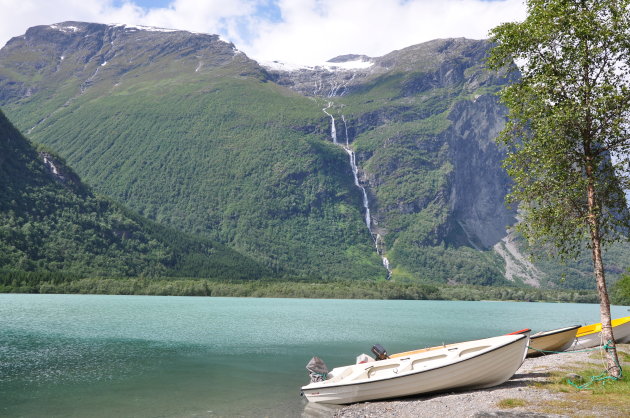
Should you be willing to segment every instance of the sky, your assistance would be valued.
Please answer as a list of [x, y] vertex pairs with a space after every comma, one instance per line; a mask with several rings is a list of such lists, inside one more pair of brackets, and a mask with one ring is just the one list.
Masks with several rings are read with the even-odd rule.
[[24, 34], [29, 27], [57, 23], [70, 20], [114, 24], [143, 25], [221, 35], [222, 39], [233, 42], [238, 49], [260, 62], [278, 61], [309, 65], [321, 63], [335, 56], [352, 53], [378, 57], [397, 49], [438, 38], [457, 37], [484, 39], [491, 28], [503, 22], [524, 20], [525, 14], [524, 0], [0, 0], [0, 47], [12, 37]]

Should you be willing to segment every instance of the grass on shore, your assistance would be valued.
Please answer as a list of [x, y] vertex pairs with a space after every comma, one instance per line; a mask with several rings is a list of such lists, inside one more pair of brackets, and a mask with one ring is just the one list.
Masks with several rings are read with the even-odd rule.
[[[561, 399], [546, 402], [539, 412], [575, 416], [630, 416], [630, 344], [619, 344], [617, 348], [619, 360], [623, 370], [622, 378], [617, 380], [608, 379], [598, 380], [605, 372], [605, 365], [590, 362], [570, 365], [565, 369], [551, 374], [551, 380], [541, 386], [546, 389], [564, 394]], [[594, 360], [602, 360], [602, 352], [595, 352], [589, 356]], [[588, 386], [584, 389], [579, 389], [572, 385], [569, 381], [579, 386]], [[567, 377], [569, 372], [578, 376]]]
[[498, 407], [502, 409], [508, 409], [520, 407], [523, 407], [527, 405], [527, 403], [525, 400], [517, 398], [507, 398], [500, 400], [497, 404]]

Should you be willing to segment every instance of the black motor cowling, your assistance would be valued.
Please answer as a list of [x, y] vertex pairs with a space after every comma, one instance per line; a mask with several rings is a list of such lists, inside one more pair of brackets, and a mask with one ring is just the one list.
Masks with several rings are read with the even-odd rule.
[[374, 353], [376, 361], [377, 360], [381, 360], [388, 359], [389, 357], [385, 348], [379, 344], [375, 344], [371, 349], [372, 353]]

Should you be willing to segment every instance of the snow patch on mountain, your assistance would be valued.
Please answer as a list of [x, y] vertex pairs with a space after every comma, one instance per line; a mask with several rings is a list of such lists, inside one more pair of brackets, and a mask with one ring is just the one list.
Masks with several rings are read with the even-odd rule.
[[58, 24], [52, 24], [54, 25], [50, 25], [50, 28], [66, 33], [71, 32], [76, 32], [80, 30], [78, 27], [69, 25], [67, 26], [62, 26]]
[[340, 71], [349, 71], [359, 69], [366, 69], [372, 66], [375, 62], [360, 60], [352, 60], [354, 61], [338, 62], [332, 62], [328, 61], [320, 64], [312, 65], [304, 65], [289, 63], [278, 61], [272, 61], [262, 62], [259, 64], [266, 68], [277, 71], [290, 71], [307, 70], [311, 71], [326, 70], [331, 72]]
[[153, 32], [178, 32], [178, 30], [174, 29], [163, 28], [155, 27], [140, 25], [131, 25], [121, 24], [119, 25], [114, 25], [117, 26], [121, 26], [125, 28], [127, 30], [139, 30]]

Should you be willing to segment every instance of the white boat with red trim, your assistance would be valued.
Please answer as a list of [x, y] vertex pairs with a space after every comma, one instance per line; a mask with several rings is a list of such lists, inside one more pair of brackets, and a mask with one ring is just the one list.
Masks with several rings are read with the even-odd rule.
[[460, 389], [479, 389], [499, 385], [512, 377], [524, 361], [530, 338], [527, 334], [515, 334], [470, 341], [408, 352], [382, 360], [334, 368], [322, 381], [313, 382], [301, 388], [304, 396], [311, 402], [338, 404], [346, 404], [370, 400], [402, 397], [427, 393]]

